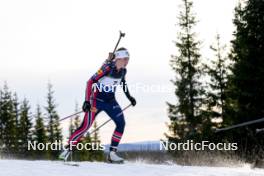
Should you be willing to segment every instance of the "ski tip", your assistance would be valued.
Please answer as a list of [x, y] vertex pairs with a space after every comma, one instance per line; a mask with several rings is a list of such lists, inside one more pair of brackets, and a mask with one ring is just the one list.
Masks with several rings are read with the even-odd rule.
[[107, 160], [106, 163], [111, 164], [124, 164], [126, 162], [122, 161], [115, 161]]
[[215, 130], [214, 128], [214, 133], [219, 133], [217, 132], [223, 131], [221, 129], [217, 128]]
[[80, 165], [76, 163], [74, 163], [64, 162], [64, 165], [72, 166], [79, 167]]

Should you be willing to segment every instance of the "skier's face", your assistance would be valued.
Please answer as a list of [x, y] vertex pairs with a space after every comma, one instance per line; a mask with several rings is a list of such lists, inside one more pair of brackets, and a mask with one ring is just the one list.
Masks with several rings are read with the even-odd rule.
[[119, 58], [121, 59], [117, 59], [115, 65], [116, 63], [116, 67], [119, 68], [117, 69], [124, 68], [127, 66], [129, 59], [130, 58]]

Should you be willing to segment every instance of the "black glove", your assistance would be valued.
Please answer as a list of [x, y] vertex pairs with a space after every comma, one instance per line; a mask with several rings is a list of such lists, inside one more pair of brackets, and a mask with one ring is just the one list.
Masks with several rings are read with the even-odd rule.
[[91, 108], [91, 105], [89, 101], [84, 101], [82, 108], [84, 112], [89, 112]]
[[134, 97], [131, 96], [128, 98], [132, 105], [133, 106], [137, 105], [136, 104], [136, 101]]
[[113, 60], [115, 58], [115, 54], [110, 52], [109, 51], [108, 60]]

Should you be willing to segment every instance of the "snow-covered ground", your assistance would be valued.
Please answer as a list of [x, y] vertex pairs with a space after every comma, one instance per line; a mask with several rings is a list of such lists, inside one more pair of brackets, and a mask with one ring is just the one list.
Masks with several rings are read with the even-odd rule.
[[155, 176], [264, 176], [264, 169], [252, 169], [246, 165], [243, 167], [232, 167], [228, 168], [222, 167], [199, 167], [189, 166], [167, 165], [160, 165], [148, 164], [140, 162], [134, 163], [130, 162], [120, 165], [116, 164], [112, 164], [93, 162], [80, 162], [79, 167], [73, 166], [69, 166], [65, 165], [61, 162], [57, 161], [36, 161], [14, 160], [0, 160], [0, 176], [113, 176]]

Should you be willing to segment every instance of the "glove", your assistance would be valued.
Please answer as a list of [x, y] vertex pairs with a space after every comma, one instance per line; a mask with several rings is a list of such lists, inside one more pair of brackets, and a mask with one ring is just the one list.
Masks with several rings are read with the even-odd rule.
[[128, 98], [132, 105], [133, 106], [134, 106], [136, 105], [136, 101], [134, 97], [132, 97], [132, 96]]
[[84, 112], [89, 112], [91, 108], [91, 105], [89, 101], [84, 101], [82, 108]]
[[115, 58], [115, 54], [110, 52], [109, 51], [108, 60], [113, 60]]

